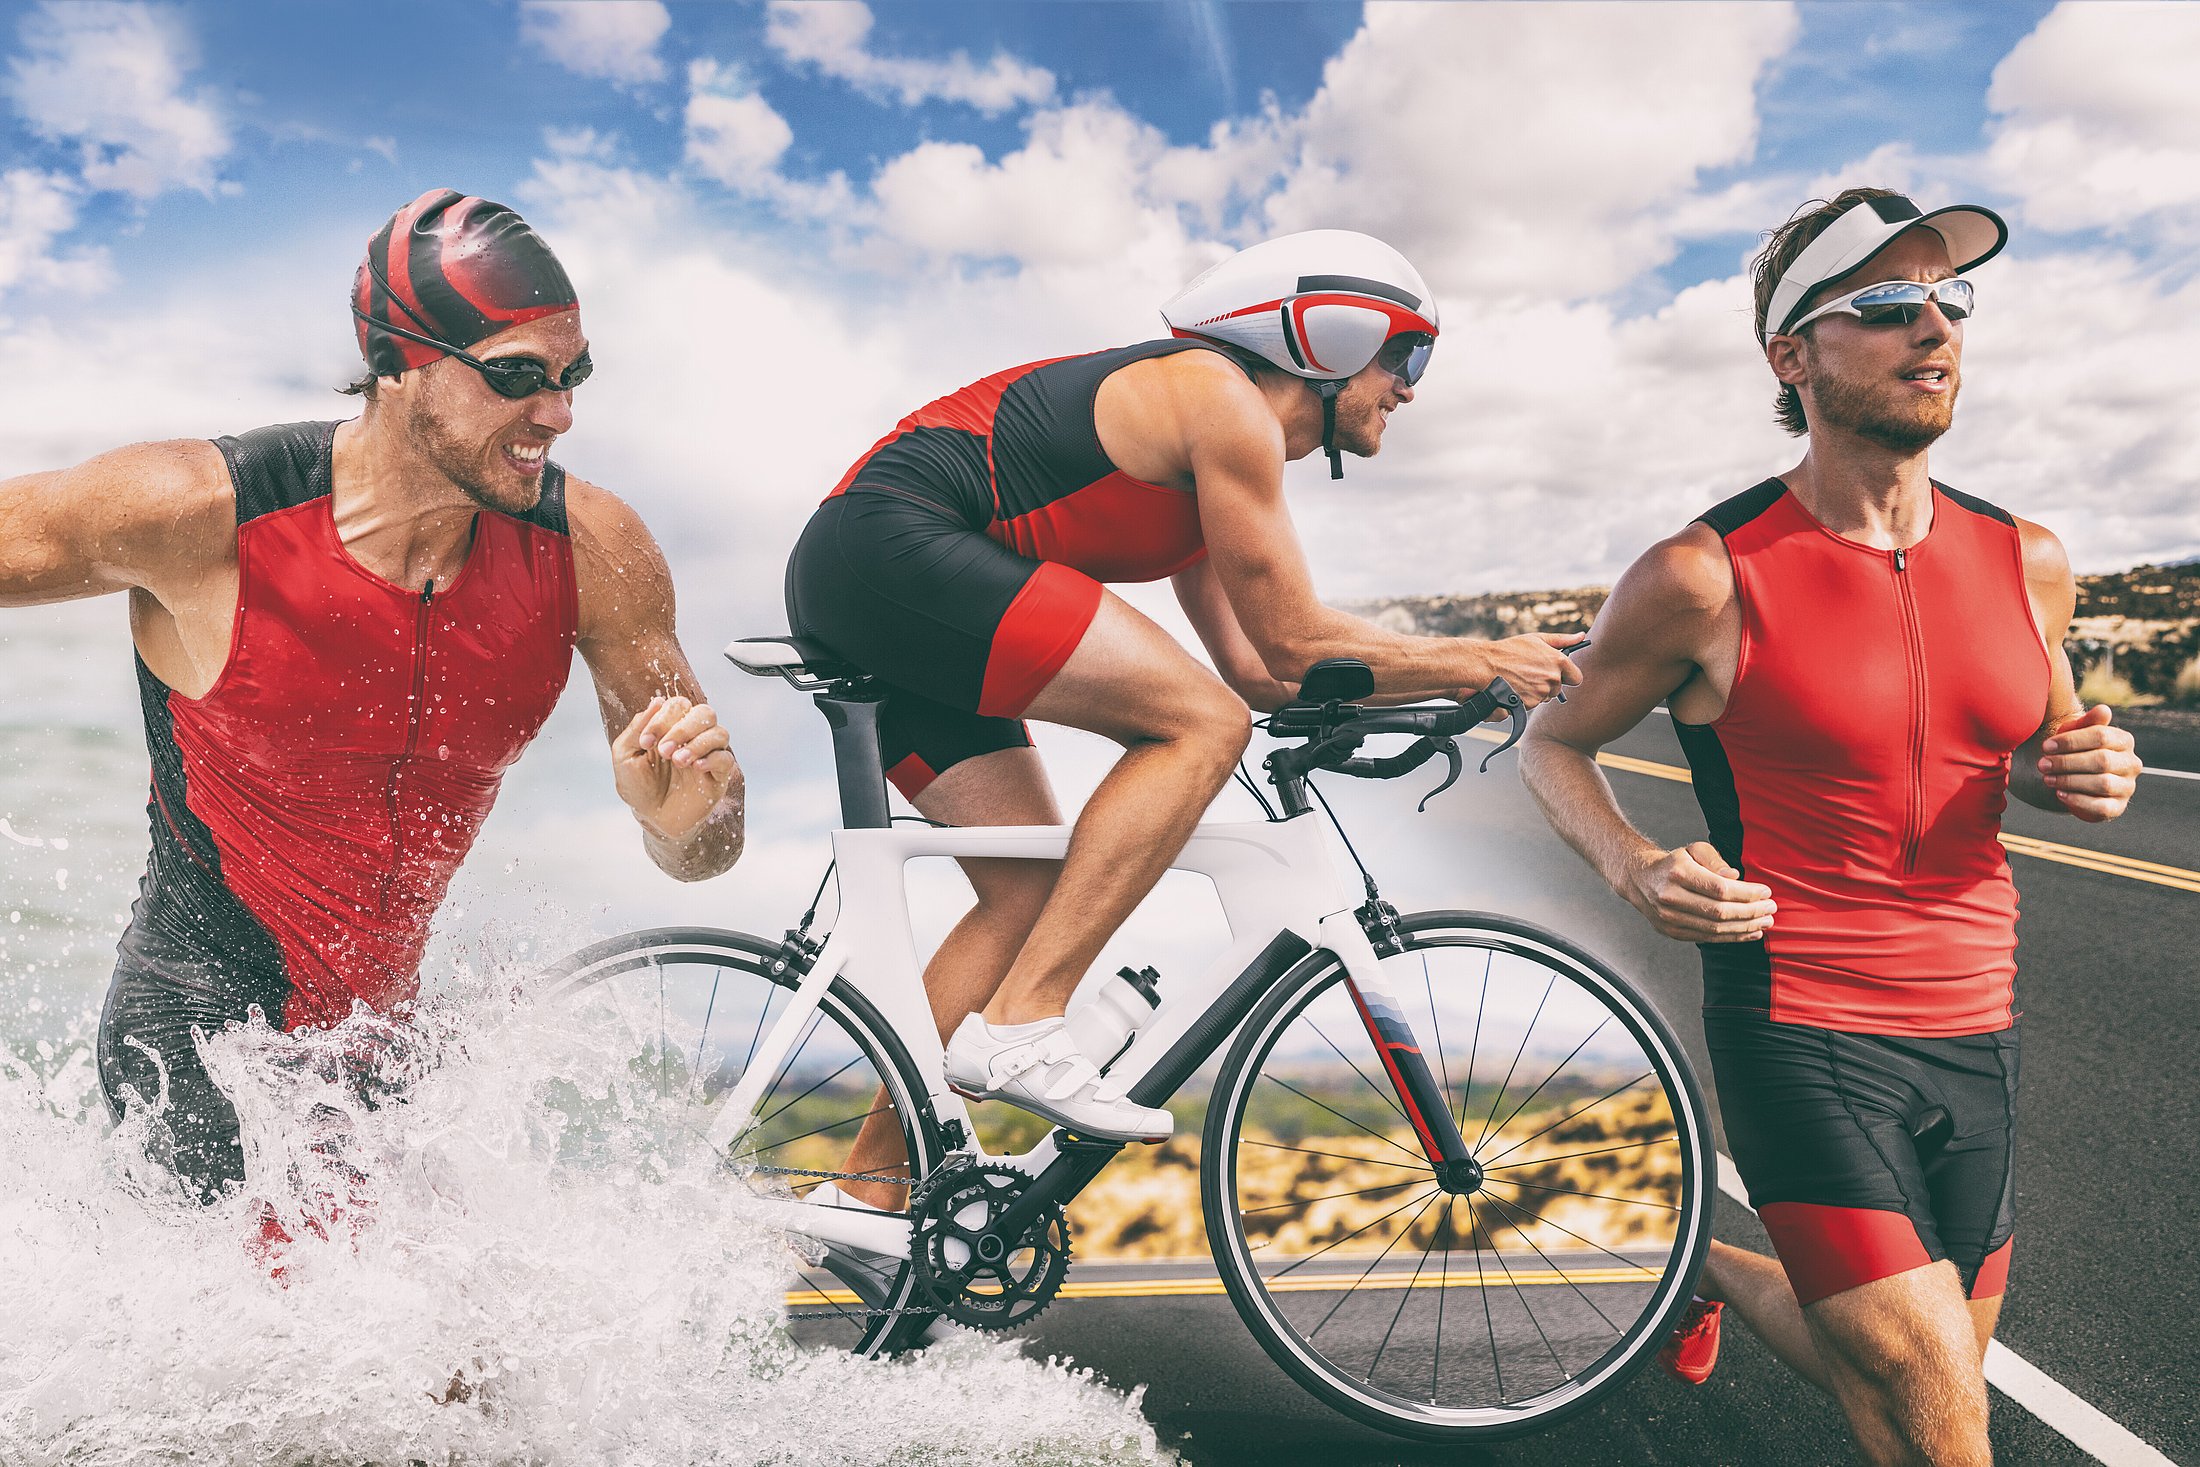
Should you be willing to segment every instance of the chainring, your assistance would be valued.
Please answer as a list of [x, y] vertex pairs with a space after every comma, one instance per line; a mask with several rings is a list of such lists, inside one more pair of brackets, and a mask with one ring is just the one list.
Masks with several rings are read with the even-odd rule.
[[990, 1237], [989, 1229], [1021, 1196], [1033, 1180], [1027, 1173], [1001, 1164], [979, 1163], [940, 1170], [916, 1188], [908, 1205], [913, 1231], [911, 1263], [928, 1306], [955, 1322], [975, 1329], [1008, 1330], [1028, 1322], [1054, 1300], [1067, 1272], [1071, 1255], [1069, 1220], [1058, 1203], [1042, 1209], [1031, 1228], [1012, 1247]]

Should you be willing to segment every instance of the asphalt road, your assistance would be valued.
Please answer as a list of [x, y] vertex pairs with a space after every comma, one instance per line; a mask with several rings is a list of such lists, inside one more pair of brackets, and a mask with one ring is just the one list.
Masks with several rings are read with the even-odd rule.
[[[2200, 894], [2019, 854], [2012, 858], [2023, 902], [2019, 990], [2024, 1036], [2015, 1264], [1999, 1337], [2017, 1353], [2176, 1461], [2200, 1464], [2200, 1353], [2192, 1339], [2200, 1302], [2192, 1236], [2200, 1221], [2193, 1052]], [[1835, 1407], [1785, 1372], [1742, 1328], [1728, 1327], [1717, 1374], [1692, 1390], [1651, 1369], [1589, 1413], [1537, 1437], [1473, 1450], [1427, 1448], [1361, 1428], [1317, 1403], [1259, 1351], [1223, 1297], [1062, 1299], [1025, 1333], [1036, 1352], [1069, 1357], [1122, 1387], [1145, 1386], [1147, 1414], [1194, 1464], [1568, 1463], [1809, 1464], [1848, 1460], [1845, 1427]], [[1563, 929], [1635, 978], [1686, 1038], [1707, 1080], [1697, 1015], [1700, 992], [1695, 950], [1657, 937], [1551, 837], [1511, 770], [1496, 765], [1411, 818], [1421, 788], [1331, 783], [1340, 814], [1400, 909], [1460, 905], [1508, 911]], [[2016, 805], [2005, 823], [2010, 833], [2200, 871], [2200, 782], [2148, 777], [2125, 820], [2098, 828]], [[1686, 784], [1610, 770], [1624, 807], [1654, 838], [1675, 843], [1702, 837], [1702, 822]], [[1996, 1391], [1993, 1433], [1998, 1461], [2023, 1465], [2094, 1460]], [[1613, 751], [1671, 766], [1685, 763], [1663, 719], [1654, 718]], [[1746, 1209], [1720, 1198], [1717, 1236], [1769, 1253], [1763, 1232]], [[2199, 750], [2141, 738], [2142, 758], [2200, 770]]]

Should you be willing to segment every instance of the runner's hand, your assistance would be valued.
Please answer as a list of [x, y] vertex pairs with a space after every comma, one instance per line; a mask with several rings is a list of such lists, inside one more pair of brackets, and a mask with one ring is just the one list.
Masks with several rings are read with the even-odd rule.
[[2044, 782], [2070, 813], [2082, 820], [2095, 824], [2116, 818], [2125, 812], [2142, 768], [2131, 733], [2111, 725], [2112, 712], [2106, 705], [2097, 705], [2060, 725], [2042, 745], [2043, 756], [2037, 765]]
[[1563, 688], [1581, 683], [1580, 671], [1564, 650], [1588, 639], [1584, 633], [1548, 634], [1537, 633], [1483, 644], [1492, 677], [1502, 677], [1520, 696], [1525, 705], [1531, 708], [1560, 694]]
[[649, 829], [663, 838], [678, 839], [689, 834], [711, 814], [738, 772], [728, 736], [709, 705], [674, 696], [658, 696], [636, 715], [612, 745], [615, 782], [619, 794]]
[[1774, 905], [1768, 886], [1739, 880], [1739, 875], [1708, 842], [1697, 842], [1681, 849], [1649, 853], [1630, 875], [1629, 889], [1621, 892], [1665, 936], [1693, 943], [1759, 941], [1773, 924]]

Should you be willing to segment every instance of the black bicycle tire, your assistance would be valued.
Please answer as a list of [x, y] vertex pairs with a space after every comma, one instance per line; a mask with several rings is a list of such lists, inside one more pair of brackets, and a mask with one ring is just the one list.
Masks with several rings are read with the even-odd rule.
[[1519, 1422], [1496, 1425], [1447, 1425], [1420, 1421], [1376, 1407], [1309, 1365], [1271, 1322], [1234, 1206], [1234, 1152], [1228, 1144], [1251, 1083], [1238, 1083], [1246, 1067], [1265, 1055], [1261, 1036], [1310, 984], [1326, 978], [1340, 963], [1327, 949], [1312, 953], [1278, 981], [1240, 1028], [1215, 1082], [1203, 1137], [1201, 1167], [1203, 1211], [1213, 1258], [1235, 1309], [1266, 1354], [1317, 1398], [1355, 1421], [1409, 1439], [1455, 1444], [1496, 1442], [1545, 1431], [1610, 1397], [1644, 1367], [1686, 1308], [1709, 1247], [1716, 1186], [1716, 1152], [1700, 1084], [1685, 1050], [1653, 1004], [1622, 975], [1587, 950], [1545, 927], [1501, 914], [1463, 910], [1431, 910], [1400, 917], [1397, 928], [1408, 939], [1439, 928], [1467, 929], [1539, 944], [1563, 954], [1627, 997], [1635, 1012], [1620, 1017], [1649, 1031], [1671, 1066], [1660, 1083], [1680, 1085], [1695, 1148], [1683, 1147], [1683, 1195], [1691, 1209], [1681, 1267], [1666, 1299], [1639, 1319], [1622, 1341], [1628, 1352], [1603, 1378], [1566, 1400]]
[[[666, 927], [632, 931], [593, 943], [546, 969], [541, 976], [546, 998], [564, 1000], [601, 980], [679, 954], [720, 959], [730, 952], [752, 965], [757, 976], [783, 989], [794, 990], [811, 969], [812, 957], [785, 944], [734, 930], [697, 927]], [[948, 1150], [928, 1093], [900, 1038], [859, 990], [836, 976], [819, 1006], [839, 1010], [835, 1021], [860, 1027], [857, 1043], [870, 1042], [873, 1063], [892, 1067], [912, 1106], [921, 1157], [912, 1157], [912, 1175], [922, 1178], [937, 1166]], [[888, 1306], [898, 1310], [883, 1326], [868, 1326], [853, 1354], [866, 1358], [895, 1353], [914, 1341], [934, 1316], [908, 1307], [918, 1291], [913, 1271], [904, 1273], [902, 1298]]]

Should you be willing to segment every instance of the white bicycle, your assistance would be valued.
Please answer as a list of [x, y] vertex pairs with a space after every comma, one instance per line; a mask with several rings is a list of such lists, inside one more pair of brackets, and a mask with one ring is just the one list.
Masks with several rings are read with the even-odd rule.
[[[1340, 660], [1310, 671], [1300, 701], [1265, 721], [1280, 744], [1264, 765], [1278, 799], [1263, 821], [1202, 824], [1173, 865], [1212, 878], [1232, 944], [1204, 973], [1159, 984], [1157, 1005], [1107, 1071], [1140, 1105], [1166, 1106], [1226, 1043], [1197, 1146], [1206, 1237], [1229, 1299], [1266, 1352], [1317, 1396], [1350, 1417], [1403, 1436], [1442, 1441], [1492, 1440], [1542, 1428], [1593, 1404], [1649, 1359], [1686, 1305], [1709, 1239], [1714, 1155], [1701, 1093], [1683, 1051], [1654, 1009], [1616, 972], [1559, 935], [1502, 915], [1465, 911], [1395, 914], [1361, 865], [1357, 885], [1344, 875], [1307, 801], [1312, 772], [1395, 778], [1443, 752], [1458, 776], [1456, 737], [1502, 709], [1519, 729], [1521, 703], [1501, 682], [1467, 703], [1368, 709], [1365, 665]], [[815, 643], [784, 637], [734, 643], [730, 659], [812, 693], [832, 728], [844, 826], [833, 837], [841, 907], [829, 935], [812, 935], [816, 904], [778, 940], [709, 929], [652, 929], [596, 943], [551, 970], [554, 993], [609, 1003], [635, 1048], [632, 1069], [761, 1196], [773, 1222], [826, 1256], [789, 1300], [789, 1325], [804, 1341], [872, 1354], [911, 1348], [940, 1317], [985, 1330], [1022, 1325], [1058, 1295], [1071, 1263], [1067, 1205], [1124, 1147], [1055, 1129], [1019, 1155], [988, 1154], [946, 1078], [911, 927], [904, 867], [920, 857], [1061, 859], [1068, 827], [951, 828], [890, 822], [877, 742], [878, 690]], [[863, 1176], [908, 1184], [906, 1214], [816, 1205], [802, 1199], [839, 1171], [857, 1128], [882, 1111], [898, 1126], [908, 1163]], [[1387, 759], [1358, 756], [1365, 738], [1413, 734], [1414, 745]]]

